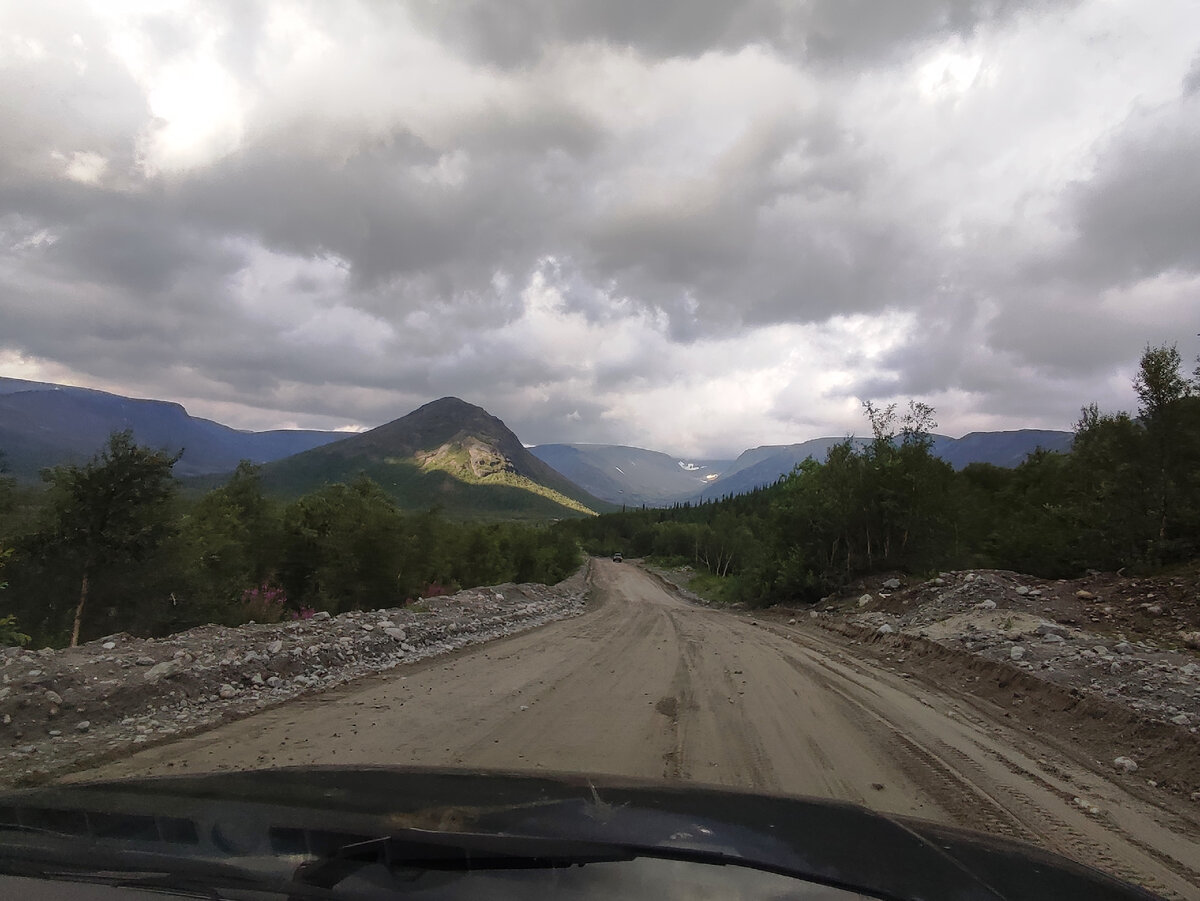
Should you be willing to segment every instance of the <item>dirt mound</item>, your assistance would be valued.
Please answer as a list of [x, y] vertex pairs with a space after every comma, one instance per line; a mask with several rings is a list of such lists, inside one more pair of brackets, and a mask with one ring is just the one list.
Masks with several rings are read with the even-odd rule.
[[812, 610], [777, 610], [771, 617], [818, 625], [852, 640], [861, 650], [907, 672], [995, 708], [993, 712], [1061, 742], [1064, 749], [1087, 750], [1104, 768], [1121, 767], [1139, 780], [1200, 801], [1200, 588], [1194, 571], [1146, 579], [1095, 573], [1078, 580], [1045, 580], [999, 569], [942, 573], [926, 581], [893, 574], [866, 580]]

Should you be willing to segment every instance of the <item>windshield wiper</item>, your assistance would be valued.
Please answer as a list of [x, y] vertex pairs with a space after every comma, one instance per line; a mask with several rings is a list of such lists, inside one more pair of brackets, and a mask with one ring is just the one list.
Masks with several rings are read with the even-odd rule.
[[192, 857], [167, 855], [90, 846], [72, 847], [57, 842], [52, 846], [32, 843], [6, 844], [0, 851], [0, 874], [51, 881], [72, 882], [217, 897], [219, 891], [255, 891], [287, 897], [310, 899], [330, 899], [338, 897], [317, 885], [296, 882], [282, 876], [272, 876], [222, 862]]

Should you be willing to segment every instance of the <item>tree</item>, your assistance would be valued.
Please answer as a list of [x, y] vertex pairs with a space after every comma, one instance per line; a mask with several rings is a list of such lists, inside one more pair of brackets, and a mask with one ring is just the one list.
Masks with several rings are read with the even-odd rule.
[[405, 519], [381, 488], [363, 474], [352, 483], [327, 485], [300, 498], [284, 511], [280, 579], [291, 602], [335, 613], [355, 609], [373, 609], [402, 602], [400, 581], [403, 565]]
[[1177, 400], [1190, 395], [1191, 385], [1181, 372], [1182, 360], [1176, 346], [1152, 347], [1148, 345], [1143, 353], [1133, 385], [1140, 402], [1139, 413], [1148, 423], [1163, 418]]
[[258, 587], [270, 580], [278, 566], [281, 550], [281, 525], [279, 517], [262, 490], [260, 467], [242, 460], [228, 483], [204, 495], [184, 519], [178, 541], [188, 578], [189, 614], [217, 621], [237, 620], [237, 608], [246, 590]]
[[[19, 631], [16, 615], [10, 615], [0, 617], [0, 647], [25, 645], [30, 639], [29, 635]], [[0, 572], [12, 553], [12, 548], [0, 550]], [[0, 590], [7, 588], [7, 582], [0, 580]]]
[[1161, 547], [1167, 540], [1173, 513], [1171, 502], [1175, 485], [1183, 475], [1177, 471], [1178, 455], [1176, 451], [1179, 442], [1181, 402], [1191, 394], [1191, 384], [1181, 371], [1182, 359], [1175, 345], [1156, 347], [1147, 346], [1141, 358], [1139, 369], [1133, 385], [1140, 401], [1139, 412], [1148, 439], [1157, 525], [1157, 542]]
[[90, 579], [97, 565], [139, 561], [161, 544], [173, 531], [169, 507], [176, 486], [171, 470], [183, 452], [173, 454], [136, 445], [130, 430], [111, 434], [106, 448], [84, 466], [66, 465], [43, 471], [42, 476], [51, 486], [50, 521], [45, 530], [48, 544], [64, 552], [74, 565], [80, 586], [69, 646], [77, 646], [88, 597]]

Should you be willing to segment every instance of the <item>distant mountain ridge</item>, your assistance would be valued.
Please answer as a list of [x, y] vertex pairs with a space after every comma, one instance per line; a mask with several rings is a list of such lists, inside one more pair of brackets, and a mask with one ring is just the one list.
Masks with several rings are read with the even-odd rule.
[[614, 503], [655, 506], [698, 494], [710, 480], [730, 465], [732, 461], [690, 461], [656, 451], [615, 445], [587, 445], [549, 444], [530, 448], [532, 454], [592, 494]]
[[[532, 448], [533, 453], [604, 500], [621, 504], [656, 506], [741, 494], [772, 484], [809, 456], [822, 463], [831, 447], [844, 441], [844, 437], [824, 437], [789, 445], [762, 446], [746, 450], [734, 461], [705, 461], [701, 479], [682, 477], [670, 469], [680, 458], [638, 448], [604, 445], [568, 444], [543, 445]], [[993, 432], [974, 432], [957, 439], [941, 435], [933, 435], [933, 453], [958, 469], [975, 462], [1014, 467], [1038, 448], [1061, 452], [1070, 451], [1073, 433], [1048, 430], [1016, 430]], [[646, 471], [663, 473], [661, 481], [647, 488]], [[854, 439], [861, 444], [867, 439]]]
[[113, 431], [131, 429], [137, 442], [174, 452], [183, 449], [183, 455], [174, 471], [182, 477], [231, 471], [243, 459], [265, 463], [344, 438], [346, 433], [309, 430], [240, 431], [212, 421], [190, 416], [180, 404], [157, 400], [134, 399], [93, 389], [0, 377], [0, 448], [13, 475], [25, 481], [36, 480], [41, 469], [65, 463], [81, 463], [98, 453]]
[[[361, 471], [371, 476], [404, 506], [414, 509], [440, 506], [459, 515], [516, 516], [551, 518], [607, 509], [607, 505], [661, 506], [743, 493], [775, 482], [809, 456], [822, 462], [830, 447], [846, 439], [826, 437], [789, 445], [761, 446], [746, 450], [734, 460], [694, 460], [641, 448], [616, 445], [546, 444], [527, 449], [502, 421], [481, 408], [451, 396], [426, 404], [406, 416], [360, 434], [309, 430], [241, 431], [190, 415], [177, 403], [129, 398], [93, 389], [0, 377], [0, 445], [11, 473], [32, 482], [43, 467], [87, 461], [99, 451], [113, 430], [132, 429], [139, 443], [184, 453], [175, 470], [182, 477], [204, 477], [213, 484], [245, 458], [266, 465], [265, 480], [278, 492], [296, 496], [330, 481], [348, 481]], [[958, 469], [975, 461], [1014, 467], [1036, 448], [1069, 452], [1073, 433], [1047, 430], [1019, 430], [1000, 432], [974, 432], [957, 439], [935, 434], [933, 452]]]

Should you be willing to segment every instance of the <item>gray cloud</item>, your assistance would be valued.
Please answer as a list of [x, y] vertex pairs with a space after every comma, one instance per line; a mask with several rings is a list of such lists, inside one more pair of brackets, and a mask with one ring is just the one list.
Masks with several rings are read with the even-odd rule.
[[578, 0], [521, 0], [501, 7], [483, 0], [449, 5], [432, 0], [419, 0], [410, 5], [418, 20], [444, 39], [454, 41], [478, 59], [500, 66], [529, 65], [548, 48], [563, 43], [599, 41], [658, 57], [695, 56], [715, 50], [735, 50], [753, 44], [770, 45], [783, 54], [810, 62], [841, 64], [893, 58], [911, 43], [951, 35], [969, 35], [982, 24], [1005, 20], [1021, 12], [1070, 5], [1075, 0], [911, 0], [881, 4], [867, 0], [818, 0], [796, 4], [783, 0], [673, 0], [651, 4], [635, 0], [611, 0], [602, 4]]
[[[944, 428], [988, 414], [1009, 425], [1064, 425], [1093, 384], [1111, 385], [1147, 341], [1168, 340], [1200, 269], [1200, 106], [1194, 45], [1171, 56], [1171, 82], [1149, 70], [1116, 100], [1112, 81], [1089, 85], [1095, 67], [1086, 2], [909, 2], [559, 3], [291, 6], [292, 24], [262, 6], [230, 0], [195, 18], [185, 10], [127, 22], [65, 4], [7, 11], [0, 139], [0, 354], [22, 354], [133, 394], [191, 398], [253, 427], [259, 414], [322, 425], [388, 420], [437, 395], [455, 394], [507, 413], [525, 439], [654, 443], [628, 429], [652, 428], [668, 447], [729, 450], [710, 407], [782, 440], [796, 427], [839, 434], [854, 397], [942, 397]], [[1025, 89], [1025, 69], [1071, 81], [1091, 116], [1002, 98]], [[1028, 131], [1046, 144], [1030, 157], [1004, 156]], [[1109, 53], [1149, 55], [1117, 36]]]
[[1143, 122], [1135, 120], [1102, 156], [1095, 177], [1079, 188], [1074, 205], [1078, 237], [1075, 252], [1082, 277], [1139, 279], [1173, 268], [1200, 273], [1200, 243], [1195, 239], [1200, 230], [1200, 147], [1200, 97], [1192, 95]]

